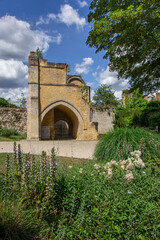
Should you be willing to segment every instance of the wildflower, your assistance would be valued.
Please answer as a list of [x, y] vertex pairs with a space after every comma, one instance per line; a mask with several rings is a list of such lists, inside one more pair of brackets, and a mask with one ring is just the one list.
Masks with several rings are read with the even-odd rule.
[[128, 189], [128, 194], [132, 194], [133, 193], [129, 190]]
[[128, 164], [125, 169], [127, 170], [131, 169], [130, 170], [134, 168], [134, 166], [130, 158], [129, 157], [127, 161], [126, 161]]
[[138, 167], [145, 167], [145, 165], [143, 161], [141, 160], [143, 159], [138, 158], [138, 159], [134, 161], [135, 166]]
[[134, 177], [132, 173], [133, 172], [131, 172], [127, 174], [123, 177], [129, 181], [134, 179]]
[[95, 169], [99, 169], [100, 167], [100, 165], [96, 164], [94, 166]]
[[90, 175], [93, 176], [93, 174]]
[[82, 173], [83, 170], [84, 169], [80, 168], [79, 173]]
[[74, 166], [69, 166], [67, 167], [71, 169], [73, 167]]
[[109, 168], [108, 171], [108, 177], [111, 177], [112, 175], [112, 169]]

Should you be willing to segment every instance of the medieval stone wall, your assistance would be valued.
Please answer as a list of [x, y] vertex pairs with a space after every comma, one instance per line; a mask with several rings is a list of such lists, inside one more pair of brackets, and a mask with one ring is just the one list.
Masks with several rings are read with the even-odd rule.
[[[27, 125], [27, 111], [26, 109], [8, 108], [0, 108], [0, 128], [4, 128], [15, 129], [20, 133], [26, 133]], [[91, 109], [91, 122], [97, 122], [98, 124], [98, 132], [99, 134], [103, 134], [107, 132], [112, 129], [113, 129], [113, 125], [114, 111], [113, 109], [108, 110], [104, 109], [103, 110], [95, 109]]]
[[20, 134], [26, 133], [27, 131], [27, 111], [26, 109], [14, 108], [0, 108], [0, 128], [16, 129]]
[[103, 134], [113, 129], [113, 122], [115, 111], [114, 109], [98, 109], [95, 108], [91, 109], [91, 121], [93, 122], [97, 122], [98, 124], [97, 129], [99, 134]]

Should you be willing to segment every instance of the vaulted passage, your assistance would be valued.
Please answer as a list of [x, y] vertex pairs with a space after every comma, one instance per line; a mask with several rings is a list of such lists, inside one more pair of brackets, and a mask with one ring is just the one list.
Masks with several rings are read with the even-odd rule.
[[68, 107], [61, 104], [57, 106], [56, 106], [48, 111], [43, 118], [41, 125], [41, 139], [45, 140], [58, 139], [76, 139], [77, 137], [78, 130], [79, 126], [79, 122], [78, 118], [74, 112], [69, 108]]

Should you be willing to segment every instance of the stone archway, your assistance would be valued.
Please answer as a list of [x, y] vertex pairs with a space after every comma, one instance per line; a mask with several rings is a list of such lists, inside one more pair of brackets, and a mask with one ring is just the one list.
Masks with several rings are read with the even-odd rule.
[[41, 139], [56, 139], [55, 128], [55, 123], [57, 123], [59, 121], [63, 121], [67, 123], [69, 130], [69, 134], [68, 139], [77, 139], [80, 134], [83, 130], [84, 128], [83, 119], [81, 115], [77, 109], [69, 103], [68, 103], [64, 101], [57, 101], [47, 106], [41, 114]]

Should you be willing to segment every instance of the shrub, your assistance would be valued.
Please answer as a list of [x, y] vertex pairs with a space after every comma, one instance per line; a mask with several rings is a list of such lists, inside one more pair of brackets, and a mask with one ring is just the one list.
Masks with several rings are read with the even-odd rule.
[[[95, 150], [95, 156], [98, 161], [103, 161], [107, 162], [113, 159], [117, 161], [123, 158], [128, 158], [130, 152], [136, 150], [138, 150], [144, 146], [144, 150], [142, 148], [143, 156], [149, 156], [153, 157], [159, 154], [159, 151], [157, 150], [156, 143], [160, 142], [160, 136], [154, 132], [137, 127], [138, 128], [117, 128], [114, 130], [104, 135], [100, 141], [98, 143]], [[150, 139], [153, 138], [152, 140]], [[143, 143], [144, 140], [144, 145]]]
[[15, 129], [11, 129], [3, 128], [1, 129], [0, 130], [0, 136], [4, 137], [17, 136], [18, 134], [17, 130]]
[[141, 125], [148, 127], [152, 129], [155, 129], [156, 126], [160, 125], [160, 100], [156, 100], [149, 102], [147, 106], [143, 109], [141, 117]]
[[142, 112], [148, 104], [148, 101], [144, 99], [144, 96], [139, 92], [139, 88], [132, 93], [129, 94], [125, 96], [125, 105], [119, 106], [121, 107], [116, 108], [116, 111], [114, 123], [115, 127], [123, 127], [140, 126], [141, 124], [141, 116]]

